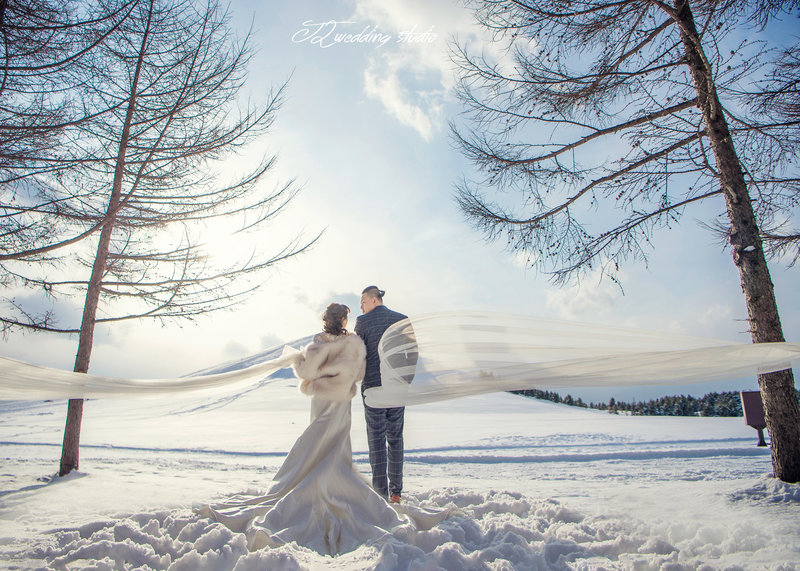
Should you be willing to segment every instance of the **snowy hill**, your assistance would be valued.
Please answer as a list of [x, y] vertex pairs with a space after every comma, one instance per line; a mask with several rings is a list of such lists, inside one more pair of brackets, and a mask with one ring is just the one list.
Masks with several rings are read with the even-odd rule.
[[[381, 569], [698, 569], [800, 569], [800, 489], [770, 480], [769, 450], [756, 447], [756, 433], [738, 418], [657, 418], [618, 416], [505, 394], [486, 395], [407, 408], [406, 420], [406, 501], [435, 507], [455, 504], [462, 511], [431, 530], [366, 546], [334, 559], [323, 557], [295, 544], [248, 554], [241, 537], [218, 524], [194, 517], [191, 506], [247, 490], [264, 489], [308, 419], [308, 400], [299, 393], [289, 370], [238, 392], [176, 398], [111, 399], [87, 401], [84, 418], [81, 470], [63, 479], [51, 478], [57, 467], [66, 406], [64, 402], [0, 402], [0, 565], [8, 568], [179, 569], [296, 569], [300, 568]], [[369, 473], [362, 403], [354, 399], [352, 436], [355, 462], [363, 473]], [[213, 370], [231, 370], [281, 353], [277, 348]]]

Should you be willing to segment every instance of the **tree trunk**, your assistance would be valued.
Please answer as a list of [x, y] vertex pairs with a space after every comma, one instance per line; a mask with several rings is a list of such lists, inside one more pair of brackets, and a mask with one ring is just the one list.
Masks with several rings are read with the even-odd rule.
[[[776, 300], [745, 178], [716, 91], [711, 67], [704, 54], [688, 0], [674, 0], [676, 22], [679, 27], [689, 68], [698, 94], [698, 106], [703, 115], [716, 163], [730, 221], [730, 239], [734, 262], [739, 270], [742, 288], [745, 296], [751, 335], [754, 343], [777, 342], [784, 341]], [[770, 439], [774, 477], [787, 482], [800, 482], [800, 413], [791, 369], [758, 376]]]
[[83, 399], [70, 399], [68, 406], [67, 416], [62, 447], [62, 455], [60, 465], [59, 475], [64, 476], [73, 470], [78, 469], [79, 465], [79, 451], [80, 429], [84, 403]]
[[[137, 102], [138, 84], [149, 38], [149, 29], [154, 5], [151, 0], [146, 28], [143, 33], [139, 56], [132, 80], [125, 120], [120, 137], [112, 189], [99, 242], [85, 301], [74, 371], [87, 374], [91, 357], [97, 310], [101, 291], [102, 281], [106, 272], [115, 218], [120, 207], [122, 192], [122, 184], [125, 170], [126, 156], [131, 127]], [[60, 475], [63, 476], [79, 466], [79, 445], [83, 406], [83, 399], [70, 399], [62, 448]]]
[[[78, 349], [75, 362], [74, 372], [84, 373], [88, 372], [93, 344], [93, 339], [102, 281], [105, 274], [113, 229], [112, 221], [108, 220], [102, 230], [90, 280], [88, 285], [81, 326]], [[67, 418], [62, 446], [62, 454], [59, 475], [63, 476], [79, 467], [79, 446], [83, 407], [83, 399], [70, 399], [68, 406]], [[112, 192], [107, 215], [113, 215], [120, 201], [120, 192]], [[119, 188], [121, 189], [121, 176]]]

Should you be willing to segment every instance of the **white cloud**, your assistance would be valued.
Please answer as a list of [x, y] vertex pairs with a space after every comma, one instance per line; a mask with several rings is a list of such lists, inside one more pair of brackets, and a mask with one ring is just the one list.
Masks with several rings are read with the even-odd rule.
[[228, 341], [224, 346], [223, 353], [226, 357], [233, 358], [243, 357], [246, 356], [252, 352], [251, 348], [237, 341]]
[[381, 102], [388, 112], [403, 124], [412, 127], [425, 141], [429, 141], [443, 126], [444, 104], [455, 81], [448, 53], [447, 40], [454, 35], [474, 37], [476, 28], [468, 11], [450, 2], [434, 2], [390, 0], [358, 0], [353, 19], [371, 21], [382, 30], [392, 34], [393, 40], [372, 54], [364, 74], [364, 88], [367, 95]]
[[[442, 114], [442, 104], [435, 101], [426, 109], [411, 102], [411, 92], [400, 82], [399, 70], [390, 65], [384, 65], [393, 60], [389, 58], [373, 58], [369, 67], [364, 73], [365, 91], [368, 96], [379, 100], [390, 113], [403, 124], [412, 127], [426, 141], [430, 141], [440, 121]], [[417, 96], [425, 95], [418, 92]]]
[[[403, 124], [412, 127], [427, 142], [444, 127], [444, 106], [452, 95], [456, 80], [456, 70], [451, 58], [449, 42], [455, 40], [460, 45], [470, 45], [472, 53], [477, 50], [511, 74], [516, 64], [506, 43], [495, 39], [489, 31], [476, 23], [471, 11], [464, 6], [445, 0], [357, 0], [352, 20], [359, 23], [370, 22], [380, 33], [389, 35], [392, 39], [371, 54], [364, 75], [364, 90], [368, 96], [378, 100], [390, 114]], [[519, 38], [512, 42], [524, 49], [536, 49], [536, 41]]]
[[611, 314], [616, 308], [617, 301], [622, 295], [619, 286], [607, 278], [601, 280], [599, 270], [595, 272], [580, 283], [559, 289], [550, 289], [545, 292], [546, 306], [560, 318], [573, 320], [599, 321], [603, 316]]
[[734, 312], [732, 306], [725, 304], [714, 304], [706, 309], [698, 318], [698, 322], [705, 325], [721, 321], [729, 321], [734, 318]]

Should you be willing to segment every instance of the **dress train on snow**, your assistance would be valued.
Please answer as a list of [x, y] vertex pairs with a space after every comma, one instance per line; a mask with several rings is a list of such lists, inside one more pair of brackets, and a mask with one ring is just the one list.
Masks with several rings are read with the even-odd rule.
[[[310, 424], [295, 443], [275, 476], [266, 494], [261, 496], [237, 495], [220, 504], [206, 505], [197, 510], [200, 515], [214, 519], [233, 530], [246, 533], [249, 549], [254, 550], [295, 542], [323, 554], [335, 555], [351, 551], [368, 542], [378, 540], [397, 532], [407, 539], [417, 531], [429, 529], [449, 515], [449, 510], [431, 512], [416, 507], [391, 505], [373, 489], [353, 465], [350, 434], [353, 379], [360, 380], [364, 373], [359, 360], [364, 346], [356, 336], [352, 335], [314, 347], [313, 342], [295, 365], [295, 371], [302, 380], [301, 390], [312, 394]], [[351, 358], [356, 360], [355, 375], [350, 367], [350, 383], [341, 383], [340, 390], [330, 390], [339, 382], [333, 377], [318, 374], [345, 370], [342, 365]], [[348, 344], [357, 350], [347, 357]]]

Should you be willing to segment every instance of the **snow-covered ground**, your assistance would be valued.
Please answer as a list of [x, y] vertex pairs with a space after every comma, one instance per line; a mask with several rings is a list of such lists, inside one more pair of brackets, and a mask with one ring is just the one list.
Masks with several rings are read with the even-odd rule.
[[[778, 483], [768, 477], [771, 468], [768, 450], [756, 447], [756, 433], [739, 419], [627, 417], [569, 407], [507, 394], [487, 395], [407, 408], [406, 419], [406, 502], [428, 506], [458, 505], [457, 515], [414, 537], [402, 533], [335, 558], [322, 556], [295, 544], [249, 553], [242, 536], [192, 513], [192, 506], [244, 491], [264, 490], [308, 418], [308, 400], [299, 394], [294, 378], [275, 377], [235, 394], [200, 397], [87, 401], [84, 414], [81, 469], [65, 478], [56, 478], [66, 406], [64, 402], [0, 402], [0, 566], [11, 569], [454, 569], [800, 569], [800, 487]], [[354, 399], [352, 435], [355, 460], [362, 473], [369, 474], [361, 399]]]

